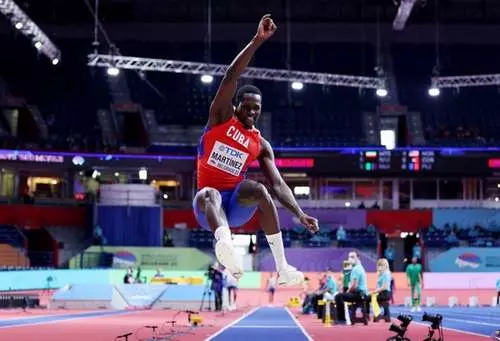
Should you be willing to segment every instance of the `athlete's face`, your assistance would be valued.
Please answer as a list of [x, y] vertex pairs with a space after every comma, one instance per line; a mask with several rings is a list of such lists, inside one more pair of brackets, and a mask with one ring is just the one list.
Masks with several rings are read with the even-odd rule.
[[249, 94], [244, 96], [242, 101], [238, 105], [236, 109], [235, 114], [238, 119], [246, 128], [251, 129], [256, 123], [261, 113], [261, 96], [256, 94]]

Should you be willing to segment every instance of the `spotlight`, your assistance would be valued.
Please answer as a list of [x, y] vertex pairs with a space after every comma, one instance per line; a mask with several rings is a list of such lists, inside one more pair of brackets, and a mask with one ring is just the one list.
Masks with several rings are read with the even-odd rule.
[[[443, 341], [444, 339], [444, 333], [442, 328], [442, 324], [443, 316], [439, 314], [434, 315], [426, 313], [424, 313], [422, 319], [422, 321], [431, 323], [431, 326], [429, 328], [428, 335], [425, 341]], [[438, 331], [438, 339], [434, 338], [434, 333], [435, 335], [436, 331]]]
[[397, 334], [387, 339], [387, 341], [410, 341], [409, 339], [405, 337], [408, 327], [411, 322], [413, 318], [412, 316], [408, 315], [400, 314], [397, 318], [401, 323], [399, 326], [395, 324], [391, 324], [389, 328], [389, 331], [394, 332]]
[[388, 95], [388, 91], [384, 88], [380, 88], [376, 90], [376, 95], [379, 97], [386, 97]]
[[38, 50], [40, 50], [41, 49], [43, 45], [40, 41], [36, 41], [34, 44], [35, 48]]
[[430, 87], [432, 88], [429, 88], [428, 92], [429, 96], [434, 97], [436, 97], [440, 95], [440, 89], [434, 86]]
[[23, 28], [24, 24], [22, 22], [18, 22], [15, 24], [15, 28], [18, 30], [21, 30]]
[[58, 58], [54, 58], [53, 60], [52, 58], [52, 63], [54, 66], [58, 64], [59, 63], [59, 59]]
[[304, 86], [302, 82], [294, 81], [291, 85], [292, 89], [298, 91], [302, 90]]
[[108, 75], [111, 76], [115, 77], [119, 75], [120, 71], [119, 69], [114, 66], [110, 66], [112, 67], [108, 67], [107, 72]]
[[213, 82], [213, 76], [211, 75], [205, 74], [207, 75], [202, 75], [201, 78], [201, 82], [206, 83], [204, 84], [209, 84]]

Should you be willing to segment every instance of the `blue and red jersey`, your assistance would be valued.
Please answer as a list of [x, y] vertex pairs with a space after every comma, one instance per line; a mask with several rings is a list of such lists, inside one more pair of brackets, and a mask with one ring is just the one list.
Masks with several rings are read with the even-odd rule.
[[198, 147], [197, 170], [197, 186], [199, 190], [205, 187], [211, 187], [221, 191], [232, 190], [244, 179], [249, 164], [256, 160], [261, 150], [261, 137], [260, 132], [257, 128], [248, 129], [234, 116], [223, 124], [206, 129], [201, 139]]

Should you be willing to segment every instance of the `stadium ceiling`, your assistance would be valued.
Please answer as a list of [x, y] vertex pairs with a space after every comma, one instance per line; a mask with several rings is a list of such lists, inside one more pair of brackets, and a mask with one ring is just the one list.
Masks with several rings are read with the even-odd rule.
[[[207, 0], [101, 0], [100, 7], [100, 16], [106, 24], [121, 23], [153, 23], [206, 22]], [[306, 1], [290, 1], [292, 22], [376, 22], [378, 17], [382, 22], [392, 22], [398, 9], [394, 4], [394, 0], [310, 0]], [[44, 1], [27, 0], [23, 2], [22, 8], [29, 14], [33, 16], [33, 20], [48, 25], [76, 25], [93, 22], [90, 16], [83, 0], [70, 1], [66, 0], [52, 0], [48, 3]], [[449, 23], [458, 24], [463, 23], [498, 24], [500, 17], [500, 1], [484, 0], [439, 0], [439, 9], [440, 22], [444, 24]], [[276, 21], [282, 22], [286, 19], [284, 1], [254, 0], [246, 3], [242, 7], [240, 2], [232, 0], [213, 1], [212, 17], [214, 22], [256, 22], [264, 12], [271, 12]], [[421, 6], [422, 0], [419, 0], [412, 13], [411, 20], [413, 24], [426, 23], [433, 23], [435, 19], [434, 0], [428, 0], [428, 5]]]

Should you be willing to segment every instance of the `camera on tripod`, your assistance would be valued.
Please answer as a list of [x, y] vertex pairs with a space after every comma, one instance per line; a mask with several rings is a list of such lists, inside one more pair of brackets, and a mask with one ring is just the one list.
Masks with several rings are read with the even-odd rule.
[[[442, 324], [443, 316], [439, 314], [434, 315], [432, 314], [424, 313], [422, 319], [422, 321], [431, 323], [431, 326], [429, 328], [429, 332], [427, 338], [423, 340], [425, 341], [444, 341], [444, 334], [442, 328]], [[434, 337], [436, 333], [436, 331], [438, 332], [437, 337], [437, 338]]]
[[408, 327], [413, 319], [413, 317], [409, 315], [401, 314], [396, 318], [402, 323], [400, 325], [392, 324], [390, 325], [389, 330], [396, 333], [396, 335], [387, 339], [387, 341], [409, 341], [409, 339], [405, 337]]
[[217, 271], [212, 267], [214, 266], [209, 266], [207, 269], [207, 273], [206, 271], [204, 275], [210, 280], [213, 280], [215, 275], [215, 271]]
[[422, 319], [422, 321], [431, 323], [431, 328], [434, 329], [438, 329], [443, 319], [443, 316], [439, 314], [434, 315], [432, 314], [424, 313]]

